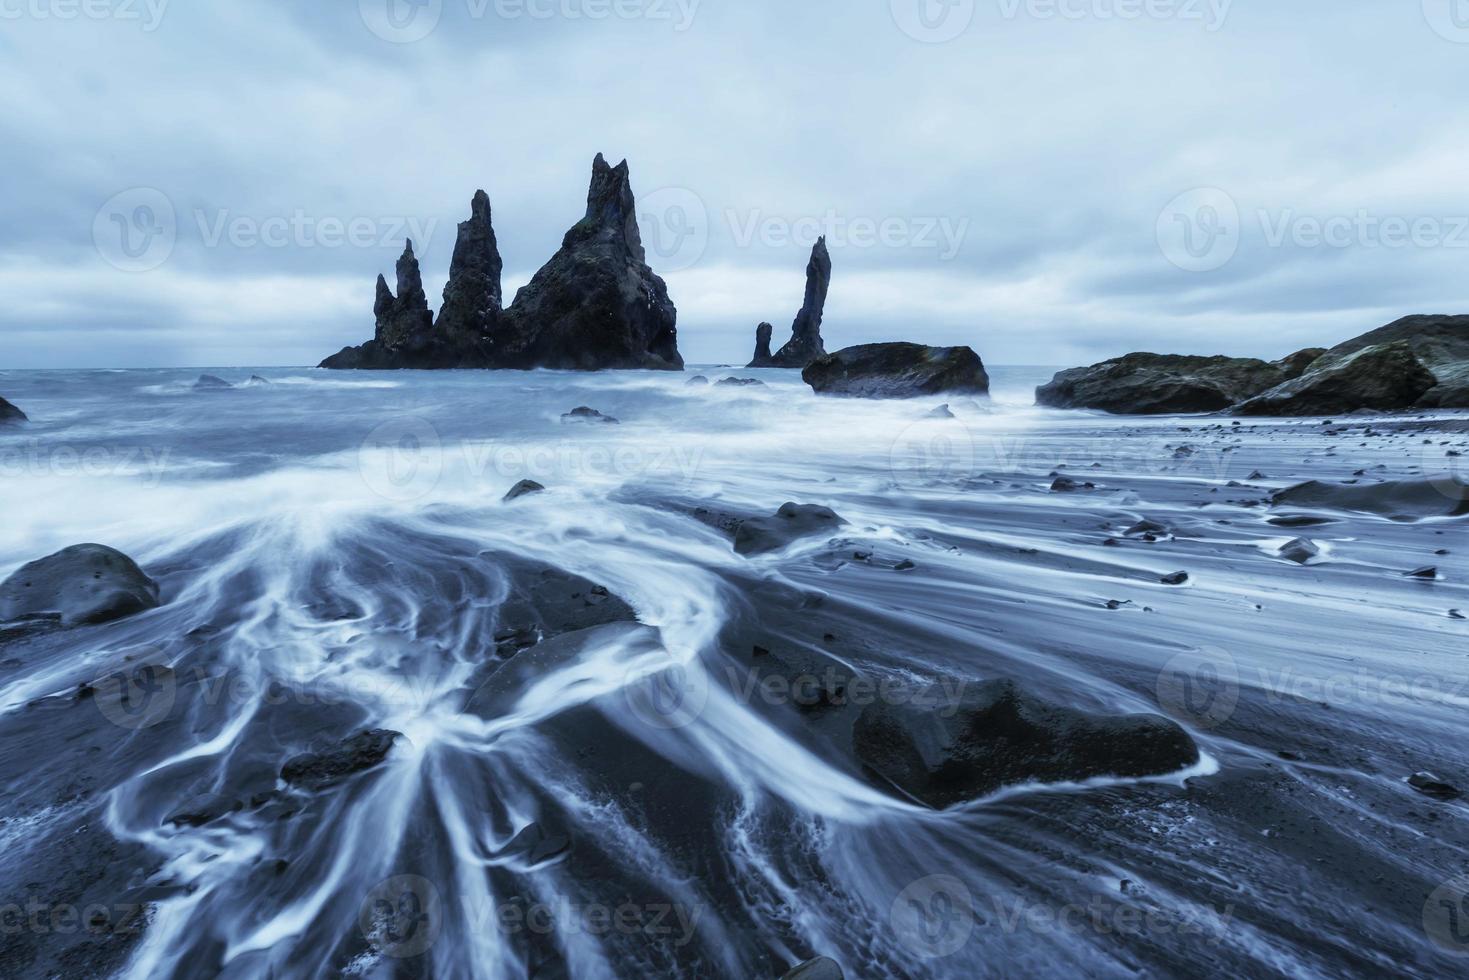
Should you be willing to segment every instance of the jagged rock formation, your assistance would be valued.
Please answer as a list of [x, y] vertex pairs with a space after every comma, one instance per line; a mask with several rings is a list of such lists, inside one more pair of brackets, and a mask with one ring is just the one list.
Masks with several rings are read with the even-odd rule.
[[807, 277], [804, 303], [793, 324], [791, 340], [772, 356], [769, 352], [770, 335], [774, 329], [768, 324], [761, 324], [757, 331], [757, 345], [755, 358], [748, 367], [804, 368], [815, 360], [827, 354], [820, 331], [832, 275], [832, 264], [825, 238], [821, 237], [814, 247], [807, 268]]
[[1327, 348], [1307, 348], [1272, 363], [1284, 372], [1287, 380], [1292, 380], [1304, 374], [1314, 362], [1318, 360], [1327, 353]]
[[417, 262], [410, 246], [398, 268], [399, 288], [396, 297], [379, 278], [377, 308], [378, 330], [372, 342], [346, 349], [323, 362], [321, 367], [376, 369], [493, 368], [594, 370], [624, 368], [682, 370], [683, 362], [677, 348], [676, 313], [665, 284], [646, 264], [626, 160], [614, 168], [599, 154], [594, 162], [586, 214], [565, 236], [560, 250], [517, 295], [510, 309], [502, 308], [502, 262], [493, 228], [490, 201], [482, 190], [473, 197], [471, 219], [461, 224], [440, 315], [431, 325]]
[[0, 425], [15, 424], [28, 421], [28, 417], [19, 409], [4, 399], [0, 397]]
[[1414, 408], [1469, 408], [1469, 316], [1418, 316], [1406, 317], [1329, 350], [1312, 362], [1306, 372], [1239, 405], [1235, 411], [1245, 415], [1289, 415], [1340, 414], [1362, 409], [1385, 411]]
[[1284, 382], [1287, 373], [1274, 364], [1255, 359], [1135, 353], [1087, 367], [1058, 372], [1051, 382], [1037, 389], [1036, 404], [1050, 407], [1092, 409], [1118, 414], [1159, 414], [1212, 412], [1222, 410]]
[[885, 343], [852, 347], [818, 358], [804, 369], [802, 377], [817, 393], [873, 398], [907, 398], [951, 392], [988, 395], [989, 379], [979, 356], [969, 347], [934, 348], [912, 343]]
[[751, 368], [772, 366], [773, 358], [770, 346], [773, 335], [773, 325], [767, 322], [762, 322], [757, 328], [755, 353], [749, 365]]

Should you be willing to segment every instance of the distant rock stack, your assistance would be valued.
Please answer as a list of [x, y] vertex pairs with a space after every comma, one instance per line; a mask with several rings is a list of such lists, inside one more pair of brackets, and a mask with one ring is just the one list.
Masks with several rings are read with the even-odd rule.
[[807, 268], [807, 279], [804, 303], [793, 324], [791, 340], [772, 356], [769, 352], [769, 335], [772, 329], [768, 324], [762, 324], [757, 331], [757, 354], [749, 367], [804, 368], [817, 359], [826, 355], [821, 329], [832, 273], [832, 264], [825, 238], [821, 237], [814, 247]]
[[397, 296], [390, 290], [384, 277], [380, 274], [377, 281], [377, 298], [374, 310], [376, 317], [375, 341], [387, 349], [395, 349], [412, 344], [427, 336], [432, 329], [433, 317], [422, 282], [419, 263], [415, 254], [412, 241], [408, 239], [404, 252], [397, 262]]
[[0, 425], [16, 424], [28, 421], [27, 416], [20, 410], [3, 398], [0, 398]]
[[470, 348], [491, 343], [502, 307], [502, 278], [503, 265], [492, 224], [490, 199], [484, 190], [478, 190], [472, 199], [470, 219], [460, 224], [441, 310], [435, 331], [443, 341], [456, 348]]
[[627, 161], [611, 168], [600, 153], [594, 161], [585, 217], [567, 232], [561, 248], [519, 293], [506, 315], [499, 355], [502, 366], [551, 368], [575, 370], [622, 369], [682, 370], [684, 364], [677, 347], [676, 312], [664, 281], [649, 268], [641, 239]]
[[767, 322], [762, 322], [757, 328], [756, 346], [754, 355], [749, 367], [767, 367], [772, 365], [773, 359], [770, 346], [773, 334], [773, 325]]

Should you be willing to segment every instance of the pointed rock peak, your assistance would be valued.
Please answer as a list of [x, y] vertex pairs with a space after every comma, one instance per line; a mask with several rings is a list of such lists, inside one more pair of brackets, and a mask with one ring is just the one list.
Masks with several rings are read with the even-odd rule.
[[403, 255], [404, 258], [414, 257], [415, 253], [413, 243], [411, 239], [405, 239], [405, 249]]
[[632, 215], [634, 206], [630, 182], [630, 171], [626, 159], [614, 168], [609, 166], [602, 155], [598, 154], [593, 166], [593, 171], [588, 194], [587, 220], [604, 225], [619, 225], [625, 216]]
[[375, 312], [379, 316], [394, 303], [395, 297], [384, 275], [380, 274], [377, 278]]
[[755, 368], [771, 366], [773, 362], [771, 345], [774, 329], [773, 325], [767, 322], [762, 322], [757, 326], [756, 345], [754, 356], [748, 367]]
[[478, 189], [472, 198], [471, 207], [473, 220], [482, 220], [488, 223], [491, 219], [491, 204], [488, 194], [482, 189]]

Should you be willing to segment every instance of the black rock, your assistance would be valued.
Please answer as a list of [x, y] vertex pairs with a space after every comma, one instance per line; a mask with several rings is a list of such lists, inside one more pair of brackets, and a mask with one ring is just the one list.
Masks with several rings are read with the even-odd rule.
[[532, 866], [543, 865], [569, 852], [572, 846], [570, 838], [562, 834], [548, 832], [541, 824], [532, 823], [513, 838], [504, 851], [507, 856], [517, 856]]
[[429, 342], [433, 324], [433, 317], [422, 281], [419, 263], [414, 253], [412, 240], [408, 240], [396, 266], [397, 284], [397, 296], [390, 290], [384, 277], [380, 275], [377, 282], [377, 298], [374, 309], [376, 320], [375, 341], [388, 350], [414, 349]]
[[925, 417], [933, 419], [954, 419], [956, 417], [947, 402], [930, 411]]
[[683, 370], [683, 360], [677, 349], [676, 311], [663, 280], [647, 266], [626, 160], [614, 168], [599, 153], [594, 162], [585, 217], [566, 233], [560, 250], [517, 295], [497, 334], [496, 361], [500, 366], [590, 370], [629, 368]]
[[515, 485], [505, 496], [503, 500], [508, 502], [523, 496], [535, 493], [543, 492], [546, 488], [537, 482], [530, 480], [522, 480]]
[[1438, 578], [1438, 567], [1426, 566], [1404, 573], [1404, 577], [1430, 580], [1434, 580]]
[[1292, 380], [1302, 375], [1318, 360], [1327, 353], [1327, 348], [1308, 348], [1294, 353], [1282, 359], [1272, 362], [1275, 366], [1280, 368], [1285, 375], [1287, 380]]
[[814, 247], [807, 267], [804, 303], [793, 324], [791, 339], [773, 356], [769, 354], [769, 341], [773, 328], [768, 324], [761, 324], [757, 331], [757, 345], [755, 358], [748, 367], [803, 368], [826, 353], [820, 331], [832, 275], [832, 264], [825, 238], [821, 237]]
[[289, 783], [311, 789], [326, 788], [353, 775], [375, 767], [385, 760], [394, 743], [401, 733], [384, 730], [372, 730], [358, 733], [337, 745], [323, 751], [307, 753], [291, 758], [281, 770], [281, 778]]
[[194, 390], [219, 390], [232, 389], [234, 386], [228, 382], [216, 376], [206, 374], [200, 376], [198, 380], [192, 386]]
[[1463, 793], [1456, 787], [1443, 781], [1434, 774], [1426, 772], [1420, 772], [1415, 774], [1408, 779], [1408, 784], [1424, 795], [1440, 800], [1446, 801], [1458, 799]]
[[242, 802], [235, 798], [219, 794], [203, 794], [190, 800], [163, 821], [168, 825], [196, 827], [204, 825], [243, 808]]
[[1451, 609], [1448, 614], [1450, 618], [1458, 620], [1465, 620], [1466, 616], [1461, 609]]
[[19, 409], [4, 399], [0, 397], [0, 425], [12, 424], [16, 424], [28, 421], [27, 416]]
[[742, 387], [765, 386], [765, 382], [758, 379], [727, 377], [717, 382], [715, 386]]
[[839, 965], [832, 959], [825, 957], [817, 957], [799, 965], [782, 976], [779, 980], [844, 980], [844, 975]]
[[1305, 564], [1314, 558], [1320, 556], [1320, 548], [1311, 540], [1304, 538], [1296, 538], [1279, 549], [1278, 554], [1285, 559], [1300, 564]]
[[493, 344], [498, 320], [502, 307], [502, 261], [492, 223], [491, 201], [482, 188], [472, 197], [470, 218], [459, 225], [449, 276], [443, 295], [443, 302], [435, 328], [439, 337], [452, 346], [467, 351]]
[[852, 347], [818, 358], [804, 369], [802, 379], [818, 393], [871, 398], [906, 398], [954, 392], [985, 395], [989, 393], [989, 380], [980, 357], [968, 347], [933, 348], [911, 343], [885, 343]]
[[1036, 389], [1037, 405], [1061, 408], [1101, 410], [1115, 414], [1158, 414], [1217, 412], [1281, 383], [1287, 375], [1280, 367], [1261, 360], [1218, 356], [1206, 357], [1136, 353], [1094, 365], [1060, 372], [1049, 383]]
[[833, 511], [825, 506], [803, 505], [788, 502], [771, 518], [752, 518], [742, 521], [735, 532], [734, 551], [742, 555], [760, 554], [779, 550], [802, 538], [818, 534], [832, 533], [845, 522]]
[[1180, 586], [1188, 583], [1190, 579], [1189, 572], [1180, 571], [1163, 576], [1160, 579], [1161, 584], [1172, 586]]
[[251, 387], [267, 386], [273, 383], [267, 379], [257, 375], [252, 375], [245, 384]]
[[853, 746], [863, 764], [881, 779], [930, 806], [943, 807], [979, 798], [1008, 786], [1042, 782], [1079, 781], [1102, 776], [1133, 777], [1169, 774], [1197, 763], [1200, 754], [1191, 737], [1175, 723], [1158, 715], [1101, 716], [1047, 702], [1020, 689], [1012, 680], [958, 686], [957, 696], [940, 684], [913, 692], [915, 698], [884, 698], [865, 707], [855, 726]]
[[561, 416], [563, 422], [589, 422], [607, 424], [619, 424], [619, 420], [586, 406], [580, 406]]
[[160, 606], [159, 587], [127, 556], [111, 548], [95, 544], [81, 544], [25, 565], [0, 584], [0, 622], [55, 614], [65, 627], [110, 621]]
[[1412, 521], [1469, 514], [1469, 486], [1456, 478], [1445, 477], [1437, 480], [1407, 480], [1368, 484], [1345, 484], [1311, 481], [1274, 492], [1271, 496], [1272, 506], [1291, 506], [1368, 513], [1400, 521]]
[[1124, 531], [1124, 536], [1157, 535], [1165, 535], [1170, 533], [1168, 528], [1160, 523], [1147, 519], [1143, 519], [1132, 525]]

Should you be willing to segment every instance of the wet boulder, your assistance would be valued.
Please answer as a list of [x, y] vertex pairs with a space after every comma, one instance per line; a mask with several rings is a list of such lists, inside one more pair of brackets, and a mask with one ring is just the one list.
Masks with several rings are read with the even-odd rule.
[[1272, 506], [1343, 511], [1371, 514], [1402, 522], [1469, 515], [1469, 485], [1454, 477], [1445, 478], [1387, 481], [1379, 483], [1351, 484], [1311, 481], [1274, 492], [1271, 497]]
[[566, 423], [586, 423], [619, 424], [619, 420], [613, 417], [604, 414], [588, 406], [580, 406], [561, 416], [562, 421]]
[[1254, 416], [1288, 416], [1344, 414], [1364, 409], [1387, 411], [1414, 406], [1438, 381], [1408, 344], [1400, 342], [1361, 349], [1323, 366], [1316, 366], [1301, 376], [1246, 401], [1234, 409], [1238, 414]]
[[1035, 392], [1038, 405], [1057, 408], [1098, 410], [1116, 414], [1159, 414], [1219, 412], [1285, 381], [1286, 371], [1263, 360], [1217, 356], [1208, 357], [1135, 353], [1094, 365], [1062, 371]]
[[892, 399], [920, 397], [951, 392], [984, 395], [989, 393], [989, 379], [980, 357], [969, 347], [936, 348], [912, 343], [883, 343], [852, 347], [817, 358], [803, 369], [802, 377], [817, 393], [853, 397]]
[[913, 689], [908, 697], [890, 697], [866, 706], [857, 721], [853, 737], [854, 750], [867, 769], [889, 785], [930, 806], [944, 807], [981, 798], [1009, 786], [1080, 781], [1100, 777], [1137, 778], [1175, 773], [1199, 762], [1199, 751], [1192, 739], [1178, 724], [1158, 715], [1105, 716], [1074, 709], [1037, 698], [1008, 679], [965, 685], [945, 684]]
[[146, 575], [131, 558], [114, 549], [96, 543], [73, 546], [24, 566], [0, 584], [0, 622], [48, 616], [58, 617], [64, 627], [106, 622], [158, 607], [160, 603], [158, 584]]
[[782, 976], [781, 980], [844, 980], [844, 975], [839, 965], [832, 959], [825, 957], [818, 957], [801, 964]]
[[775, 516], [768, 518], [750, 518], [742, 521], [735, 530], [734, 549], [740, 555], [763, 554], [780, 550], [800, 539], [815, 535], [833, 533], [845, 523], [831, 508], [815, 505], [802, 505], [789, 502], [781, 506]]
[[523, 496], [543, 492], [546, 488], [538, 482], [529, 479], [520, 481], [502, 498], [506, 502], [513, 501]]
[[205, 374], [200, 376], [192, 386], [193, 390], [225, 390], [232, 389], [234, 386], [228, 382], [214, 375]]
[[1320, 547], [1308, 538], [1296, 538], [1281, 547], [1278, 552], [1279, 557], [1298, 564], [1306, 564], [1320, 555]]
[[0, 398], [0, 426], [19, 423], [29, 421], [25, 413], [3, 398]]
[[329, 748], [302, 754], [289, 759], [281, 770], [281, 777], [285, 782], [309, 789], [322, 789], [336, 784], [355, 774], [372, 769], [384, 761], [401, 733], [385, 730], [370, 730], [358, 733]]

